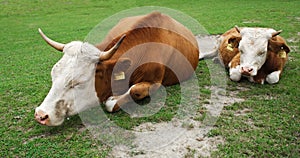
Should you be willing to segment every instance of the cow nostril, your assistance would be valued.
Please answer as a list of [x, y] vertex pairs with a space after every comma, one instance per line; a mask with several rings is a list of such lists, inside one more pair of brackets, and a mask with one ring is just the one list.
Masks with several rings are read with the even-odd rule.
[[242, 72], [249, 73], [253, 71], [253, 68], [243, 67], [241, 67]]
[[47, 115], [43, 116], [40, 116], [40, 120], [43, 121], [49, 118], [49, 116]]

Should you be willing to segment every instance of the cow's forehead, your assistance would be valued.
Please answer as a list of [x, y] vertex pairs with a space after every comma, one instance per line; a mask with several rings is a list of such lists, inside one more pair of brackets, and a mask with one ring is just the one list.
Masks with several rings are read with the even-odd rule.
[[81, 45], [78, 43], [74, 45], [66, 45], [68, 46], [64, 48], [64, 53], [60, 60], [53, 66], [51, 73], [52, 77], [56, 77], [61, 76], [61, 77], [65, 76], [70, 73], [85, 73], [80, 71], [82, 71], [88, 62], [89, 61], [84, 61], [85, 58], [83, 56], [80, 49]]
[[64, 49], [63, 50], [64, 54], [71, 56], [79, 55], [81, 51], [81, 49], [83, 42], [79, 41], [75, 41], [71, 42], [65, 45]]
[[245, 50], [252, 51], [250, 52], [262, 51], [266, 51], [267, 47], [268, 40], [272, 37], [272, 33], [276, 31], [275, 30], [267, 28], [243, 28], [241, 31], [242, 41], [241, 39], [240, 45], [240, 49]]
[[272, 36], [272, 33], [277, 32], [273, 29], [267, 28], [243, 28], [241, 31], [242, 40], [244, 37], [244, 39], [246, 38], [250, 40], [265, 39], [267, 40], [268, 39]]

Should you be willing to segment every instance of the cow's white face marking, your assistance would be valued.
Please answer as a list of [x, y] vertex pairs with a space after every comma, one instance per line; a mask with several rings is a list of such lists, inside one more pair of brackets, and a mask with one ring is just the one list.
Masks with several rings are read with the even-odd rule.
[[250, 76], [254, 76], [258, 73], [257, 72], [262, 66], [265, 63], [267, 55], [268, 40], [272, 37], [272, 33], [276, 32], [276, 31], [272, 29], [260, 28], [242, 28], [240, 32], [242, 38], [239, 44], [239, 49], [241, 53], [240, 60], [240, 72], [246, 75]]
[[73, 115], [85, 109], [94, 105], [100, 105], [96, 94], [95, 87], [95, 73], [96, 65], [99, 60], [99, 57], [101, 53], [96, 47], [87, 43], [79, 42], [71, 42], [65, 46], [63, 50], [64, 54], [62, 58], [56, 63], [52, 69], [51, 73], [52, 81], [52, 86], [48, 94], [40, 106], [35, 109], [36, 113], [46, 113], [49, 119], [45, 119], [46, 122], [40, 121], [40, 123], [45, 124], [50, 126], [54, 126], [62, 124], [66, 116]]

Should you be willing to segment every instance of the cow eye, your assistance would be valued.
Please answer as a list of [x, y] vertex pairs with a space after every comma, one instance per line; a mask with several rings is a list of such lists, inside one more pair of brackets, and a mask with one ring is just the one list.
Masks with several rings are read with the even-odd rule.
[[67, 83], [66, 87], [71, 88], [73, 88], [79, 85], [80, 83], [80, 82], [72, 80], [73, 81], [68, 82], [68, 85]]
[[260, 56], [264, 54], [266, 52], [262, 51], [260, 52], [256, 55]]

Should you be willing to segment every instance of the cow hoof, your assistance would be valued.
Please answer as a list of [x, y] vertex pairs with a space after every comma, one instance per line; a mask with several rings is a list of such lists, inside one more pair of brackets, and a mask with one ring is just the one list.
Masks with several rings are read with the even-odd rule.
[[117, 99], [113, 96], [112, 96], [110, 97], [109, 97], [105, 103], [106, 108], [108, 112], [113, 112], [114, 110], [114, 108], [117, 103]]
[[266, 81], [270, 84], [274, 84], [278, 82], [279, 82], [280, 74], [281, 71], [275, 71], [271, 73], [266, 77]]
[[234, 81], [239, 81], [241, 78], [241, 73], [239, 71], [239, 66], [238, 66], [234, 68], [230, 68], [229, 72], [230, 74], [230, 79]]

